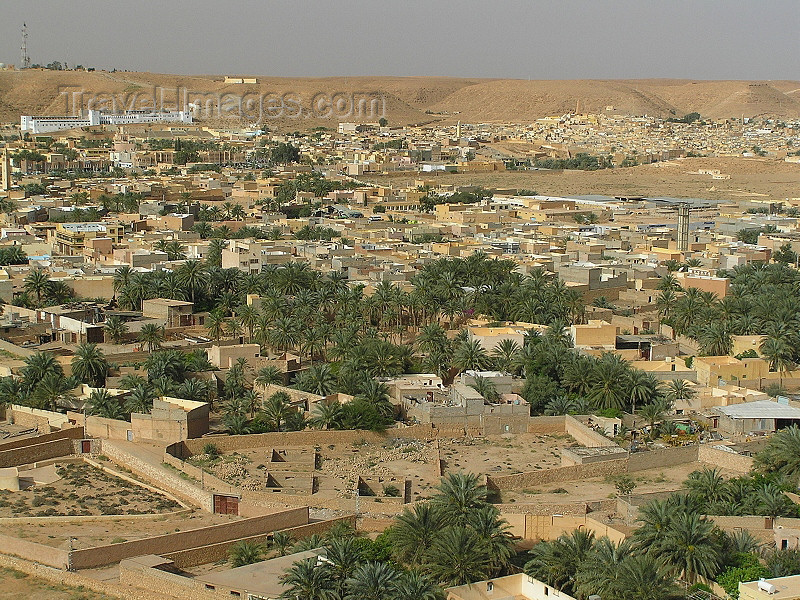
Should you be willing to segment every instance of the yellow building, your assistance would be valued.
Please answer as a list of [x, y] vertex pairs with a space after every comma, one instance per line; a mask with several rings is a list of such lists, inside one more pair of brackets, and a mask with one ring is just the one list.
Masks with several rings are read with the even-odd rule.
[[62, 254], [73, 256], [83, 255], [87, 240], [97, 238], [109, 238], [114, 243], [121, 243], [124, 232], [124, 226], [118, 223], [57, 223], [54, 235], [54, 242], [56, 250]]
[[768, 362], [760, 358], [746, 358], [741, 360], [731, 356], [706, 356], [694, 358], [693, 366], [697, 373], [697, 380], [702, 386], [717, 387], [722, 383], [738, 383], [739, 386], [760, 388], [760, 380], [768, 376], [769, 370]]

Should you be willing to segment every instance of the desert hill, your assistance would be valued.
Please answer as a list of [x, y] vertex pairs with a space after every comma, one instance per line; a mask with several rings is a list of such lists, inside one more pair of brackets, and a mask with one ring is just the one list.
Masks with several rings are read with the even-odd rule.
[[[192, 76], [126, 72], [61, 72], [42, 70], [29, 70], [20, 72], [0, 71], [0, 122], [15, 122], [21, 114], [66, 114], [66, 92], [100, 93], [128, 100], [134, 95], [150, 91], [155, 87], [180, 88], [211, 94], [249, 95], [294, 93], [307, 106], [319, 91], [330, 96], [339, 93], [378, 93], [386, 98], [386, 116], [392, 124], [444, 122], [527, 122], [545, 116], [575, 111], [629, 115], [681, 116], [694, 111], [708, 118], [774, 116], [784, 118], [800, 118], [800, 82], [790, 81], [755, 82], [745, 81], [639, 80], [523, 80], [428, 77], [360, 77], [292, 78], [258, 77], [258, 84], [225, 84], [222, 76]], [[276, 126], [302, 129], [326, 122], [313, 116], [305, 119], [271, 118]], [[360, 119], [345, 115], [340, 121], [377, 120], [369, 117]]]

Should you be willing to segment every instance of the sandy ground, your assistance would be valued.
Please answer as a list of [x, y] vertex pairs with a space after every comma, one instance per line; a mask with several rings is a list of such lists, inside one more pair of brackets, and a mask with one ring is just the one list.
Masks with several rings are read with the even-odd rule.
[[[560, 483], [553, 483], [535, 486], [523, 490], [505, 491], [501, 493], [501, 502], [550, 503], [579, 502], [597, 501], [617, 497], [613, 476], [596, 478]], [[637, 484], [633, 494], [642, 494], [660, 492], [669, 492], [679, 490], [690, 473], [702, 469], [704, 465], [698, 462], [661, 469], [655, 469], [632, 473], [631, 477]], [[727, 478], [738, 474], [721, 470], [722, 474]]]
[[180, 505], [166, 497], [106, 473], [90, 465], [78, 463], [67, 463], [54, 466], [59, 478], [46, 485], [33, 485], [21, 491], [0, 490], [0, 517], [21, 517], [126, 514], [147, 514], [172, 512], [179, 509]]
[[[444, 185], [480, 185], [487, 188], [524, 188], [548, 195], [582, 195], [595, 194], [611, 196], [666, 196], [729, 201], [737, 199], [757, 198], [779, 200], [796, 196], [800, 178], [800, 165], [771, 159], [745, 158], [691, 158], [628, 168], [619, 168], [596, 171], [514, 171], [491, 173], [425, 175], [409, 174], [385, 176], [364, 176], [363, 179], [384, 185], [392, 184], [396, 187], [408, 184], [412, 185], [416, 179], [432, 179]], [[731, 177], [727, 180], [712, 180], [710, 176], [697, 174], [698, 169], [718, 169]]]
[[0, 568], [0, 600], [111, 600], [112, 597], [82, 589], [54, 584], [48, 581], [34, 577], [13, 569]]
[[133, 521], [123, 519], [100, 522], [62, 522], [40, 523], [22, 522], [18, 525], [0, 524], [5, 535], [16, 536], [30, 541], [66, 549], [69, 548], [69, 538], [75, 538], [74, 549], [93, 547], [110, 543], [139, 539], [172, 532], [184, 531], [229, 522], [240, 517], [221, 515], [213, 515], [199, 510], [195, 512], [173, 515], [162, 515], [151, 520], [145, 519], [137, 519]]

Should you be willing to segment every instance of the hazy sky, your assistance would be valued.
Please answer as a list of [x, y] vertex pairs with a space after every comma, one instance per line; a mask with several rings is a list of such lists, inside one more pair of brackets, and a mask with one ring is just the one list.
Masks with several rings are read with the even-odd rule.
[[45, 64], [54, 60], [106, 68], [189, 74], [221, 74], [240, 73], [283, 76], [430, 75], [547, 79], [672, 77], [710, 79], [800, 79], [800, 2], [796, 0], [460, 0], [370, 0], [307, 1], [303, 0], [106, 0], [0, 0], [0, 61], [19, 64], [20, 26], [27, 21], [31, 61]]

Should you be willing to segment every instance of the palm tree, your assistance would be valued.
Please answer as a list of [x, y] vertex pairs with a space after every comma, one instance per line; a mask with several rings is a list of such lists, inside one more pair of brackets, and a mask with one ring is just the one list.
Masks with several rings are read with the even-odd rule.
[[189, 378], [181, 384], [178, 387], [175, 391], [176, 396], [180, 398], [197, 402], [207, 402], [209, 398], [209, 387], [207, 382], [200, 379]]
[[416, 571], [408, 571], [400, 574], [398, 578], [393, 582], [390, 597], [394, 600], [440, 600], [442, 596], [440, 589], [433, 580], [427, 576]]
[[354, 571], [352, 576], [346, 580], [347, 594], [344, 596], [345, 600], [394, 600], [392, 589], [398, 578], [398, 573], [390, 564], [379, 562], [367, 562], [357, 567]]
[[243, 328], [247, 329], [248, 335], [248, 341], [252, 341], [254, 330], [258, 317], [258, 313], [252, 305], [243, 305], [236, 309], [235, 314], [237, 319]]
[[28, 389], [32, 389], [49, 374], [53, 374], [63, 377], [63, 368], [56, 360], [54, 355], [48, 352], [37, 351], [24, 360], [25, 364], [21, 371], [23, 382]]
[[478, 392], [487, 402], [492, 403], [497, 402], [500, 396], [498, 392], [495, 384], [492, 380], [479, 375], [474, 376], [474, 383], [470, 386]]
[[292, 410], [289, 396], [283, 392], [277, 392], [270, 397], [264, 404], [263, 409], [264, 418], [272, 431], [282, 431], [285, 422]]
[[109, 339], [116, 344], [120, 344], [128, 332], [129, 328], [127, 324], [123, 321], [121, 317], [114, 315], [107, 319], [104, 325], [104, 330], [107, 337]]
[[760, 348], [761, 354], [769, 361], [771, 370], [776, 371], [779, 375], [779, 386], [782, 386], [782, 374], [787, 371], [791, 371], [795, 366], [793, 359], [793, 351], [789, 344], [783, 339], [772, 337], [767, 337], [762, 342]]
[[118, 397], [113, 396], [105, 389], [92, 390], [92, 392], [87, 400], [87, 414], [95, 415], [106, 418], [113, 419], [120, 419], [124, 417], [124, 413]]
[[664, 561], [672, 570], [675, 575], [681, 576], [691, 583], [695, 582], [698, 576], [711, 578], [716, 575], [722, 563], [721, 551], [713, 522], [694, 513], [679, 511], [671, 521], [665, 536], [659, 545], [656, 556]]
[[634, 546], [639, 550], [657, 552], [663, 540], [671, 529], [677, 510], [673, 504], [666, 500], [653, 500], [640, 508], [638, 520], [641, 524], [634, 533], [633, 538]]
[[509, 532], [510, 528], [506, 520], [500, 518], [500, 512], [496, 507], [488, 504], [472, 510], [468, 519], [469, 526], [474, 530], [489, 549], [491, 574], [496, 575], [509, 566], [515, 553], [513, 537]]
[[202, 262], [198, 260], [188, 260], [181, 265], [177, 272], [180, 280], [190, 292], [191, 301], [195, 304], [195, 299], [196, 291], [200, 289], [207, 282], [208, 276], [206, 269]]
[[301, 598], [305, 600], [334, 600], [333, 579], [328, 568], [324, 565], [318, 565], [318, 559], [313, 557], [301, 561], [295, 562], [291, 568], [280, 578], [280, 582], [287, 588], [281, 597], [290, 600]]
[[285, 556], [292, 545], [293, 541], [290, 535], [283, 531], [275, 531], [272, 535], [271, 547], [278, 551], [278, 556]]
[[266, 386], [269, 385], [282, 385], [284, 381], [283, 373], [275, 366], [266, 366], [268, 367], [263, 367], [258, 371], [254, 381], [258, 385]]
[[504, 373], [510, 373], [515, 362], [515, 359], [520, 350], [519, 344], [510, 338], [506, 338], [499, 341], [492, 351], [492, 358], [497, 368]]
[[624, 364], [616, 363], [610, 360], [600, 360], [592, 373], [592, 390], [589, 395], [589, 399], [597, 408], [622, 410], [627, 403], [625, 384], [627, 370]]
[[437, 581], [446, 586], [455, 586], [486, 578], [490, 575], [492, 558], [489, 554], [488, 548], [475, 531], [468, 527], [458, 526], [447, 526], [435, 537], [427, 555], [425, 569]]
[[702, 470], [692, 472], [684, 483], [684, 486], [688, 488], [690, 492], [702, 499], [707, 504], [723, 502], [731, 497], [724, 478], [717, 469], [710, 469], [705, 466]]
[[143, 344], [147, 346], [148, 352], [152, 352], [156, 349], [160, 348], [164, 338], [164, 328], [153, 323], [148, 323], [143, 325], [138, 336], [139, 341]]
[[85, 343], [77, 345], [71, 364], [72, 375], [81, 382], [86, 383], [93, 387], [100, 387], [104, 385], [108, 370], [108, 364], [103, 353], [96, 344], [90, 343]]
[[327, 430], [339, 426], [342, 415], [342, 405], [337, 401], [326, 402], [325, 400], [315, 403], [312, 411], [313, 415], [310, 421], [310, 426]]
[[552, 542], [541, 542], [532, 548], [529, 553], [532, 557], [524, 566], [525, 573], [561, 590], [571, 594], [579, 566], [590, 556], [595, 546], [594, 533], [583, 530], [576, 530], [569, 534], [564, 534]]
[[766, 447], [755, 455], [755, 462], [758, 468], [767, 472], [776, 472], [783, 475], [792, 482], [797, 482], [800, 477], [800, 427], [793, 425], [779, 431], [770, 437]]
[[638, 414], [649, 423], [650, 431], [650, 436], [653, 437], [655, 432], [655, 424], [663, 419], [667, 412], [667, 406], [661, 399], [654, 402], [643, 406], [639, 410]]
[[229, 562], [233, 568], [251, 564], [264, 560], [264, 557], [266, 549], [263, 544], [245, 540], [241, 540], [232, 546], [229, 555]]
[[712, 322], [705, 327], [697, 337], [701, 345], [701, 353], [710, 356], [726, 356], [731, 352], [732, 346], [732, 338], [727, 324], [723, 322]]
[[437, 487], [438, 493], [431, 499], [431, 504], [439, 513], [443, 521], [448, 524], [465, 525], [471, 512], [475, 509], [486, 505], [487, 489], [479, 483], [477, 476], [471, 473], [450, 473], [443, 478]]
[[125, 401], [125, 412], [132, 413], [147, 414], [151, 411], [155, 394], [151, 387], [145, 385], [141, 385], [134, 388], [128, 395]]
[[345, 596], [349, 581], [355, 574], [362, 562], [362, 547], [353, 535], [331, 537], [327, 543], [326, 564], [335, 582], [335, 591], [338, 597]]
[[478, 371], [482, 370], [488, 365], [489, 359], [479, 340], [471, 339], [463, 342], [456, 347], [453, 358], [454, 365], [461, 371], [470, 370], [474, 370]]
[[43, 295], [47, 295], [51, 285], [50, 280], [48, 276], [43, 269], [38, 268], [34, 269], [25, 277], [23, 286], [25, 291], [36, 295], [37, 301], [37, 306], [41, 306]]
[[666, 390], [666, 395], [670, 400], [675, 401], [679, 400], [684, 401], [689, 400], [695, 396], [697, 392], [693, 388], [691, 384], [687, 381], [682, 379], [675, 379], [668, 384]]
[[412, 565], [422, 565], [426, 561], [426, 557], [431, 548], [435, 538], [442, 527], [441, 513], [429, 503], [416, 503], [411, 510], [405, 509], [402, 514], [398, 515], [395, 524], [391, 530], [392, 551], [397, 558], [404, 563]]
[[221, 338], [225, 328], [226, 319], [222, 313], [216, 310], [210, 312], [208, 316], [205, 320], [205, 326], [208, 331], [210, 336], [217, 342]]
[[75, 397], [73, 391], [76, 386], [76, 382], [71, 378], [65, 378], [61, 375], [52, 372], [47, 374], [37, 384], [32, 397], [38, 407], [47, 409], [53, 411], [66, 404]]
[[616, 597], [622, 600], [677, 600], [685, 596], [674, 582], [672, 577], [667, 574], [656, 557], [646, 554], [629, 556], [620, 563], [617, 575], [618, 595], [609, 597]]
[[298, 378], [296, 386], [304, 391], [321, 396], [327, 396], [335, 390], [337, 379], [328, 363], [317, 363], [301, 374]]
[[603, 598], [613, 598], [620, 590], [619, 580], [620, 570], [620, 565], [634, 553], [630, 541], [624, 541], [619, 544], [615, 544], [606, 537], [598, 539], [593, 549], [579, 566], [575, 576], [575, 589], [582, 598], [595, 594]]

